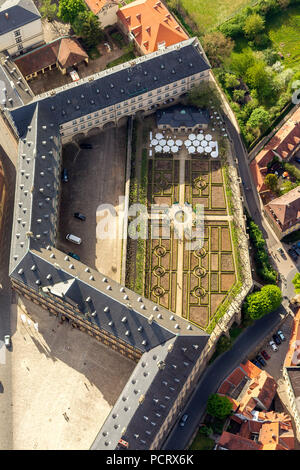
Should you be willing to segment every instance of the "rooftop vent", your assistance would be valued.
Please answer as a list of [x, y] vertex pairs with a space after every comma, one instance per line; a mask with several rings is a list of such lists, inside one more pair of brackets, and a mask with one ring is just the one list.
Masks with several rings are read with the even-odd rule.
[[109, 308], [107, 305], [104, 309], [104, 312], [107, 313], [108, 313], [110, 309]]

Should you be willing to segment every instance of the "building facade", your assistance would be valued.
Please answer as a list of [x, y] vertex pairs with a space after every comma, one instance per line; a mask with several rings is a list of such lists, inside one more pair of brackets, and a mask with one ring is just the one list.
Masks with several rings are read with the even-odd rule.
[[113, 0], [85, 0], [85, 2], [91, 11], [98, 17], [100, 24], [101, 28], [104, 28], [108, 26], [114, 25], [117, 21], [117, 12], [119, 8], [119, 3]]
[[41, 16], [34, 4], [32, 0], [7, 0], [0, 6], [0, 51], [5, 51], [12, 56], [19, 55], [43, 43], [44, 43]]

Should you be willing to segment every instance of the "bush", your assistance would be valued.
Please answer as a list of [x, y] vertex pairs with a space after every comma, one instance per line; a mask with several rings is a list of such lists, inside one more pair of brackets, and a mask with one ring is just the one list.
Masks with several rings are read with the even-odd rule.
[[265, 285], [260, 291], [252, 293], [246, 297], [245, 302], [245, 312], [251, 319], [255, 320], [261, 318], [261, 317], [274, 311], [281, 305], [282, 300], [282, 296], [280, 288], [276, 286], [272, 285]]
[[223, 419], [227, 417], [232, 411], [232, 404], [230, 400], [225, 396], [223, 396], [216, 394], [212, 394], [209, 398], [207, 404], [207, 411], [210, 415], [220, 419]]

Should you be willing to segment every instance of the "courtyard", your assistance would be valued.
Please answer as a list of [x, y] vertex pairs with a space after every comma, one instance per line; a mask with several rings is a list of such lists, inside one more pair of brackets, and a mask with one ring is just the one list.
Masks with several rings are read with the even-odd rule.
[[[181, 207], [188, 203], [194, 210], [197, 204], [203, 205], [204, 214], [204, 235], [201, 248], [188, 249], [186, 238], [182, 240], [176, 234], [172, 225], [166, 237], [164, 224], [152, 215], [148, 230], [148, 240], [137, 243], [136, 256], [132, 254], [133, 241], [129, 241], [131, 248], [127, 261], [127, 271], [132, 271], [131, 266], [135, 262], [142, 266], [137, 275], [143, 274], [142, 288], [145, 296], [175, 313], [193, 322], [202, 328], [207, 329], [219, 308], [236, 284], [238, 275], [232, 238], [232, 218], [229, 212], [222, 163], [221, 159], [202, 154], [189, 155], [184, 144], [177, 154], [156, 153], [150, 146], [150, 140], [144, 139], [150, 128], [153, 136], [157, 132], [154, 117], [146, 119], [137, 132], [138, 136], [137, 153], [135, 168], [141, 168], [141, 185], [144, 186], [149, 211], [152, 204], [165, 204], [169, 207], [177, 204]], [[221, 129], [209, 128], [214, 140], [219, 140]], [[165, 140], [172, 138], [170, 131], [163, 131]], [[188, 135], [176, 133], [176, 138], [185, 140]], [[137, 160], [141, 157], [140, 166]]]
[[59, 321], [56, 316], [50, 316], [45, 310], [24, 298], [18, 297], [18, 305], [14, 305], [12, 321], [16, 326], [12, 339], [13, 352], [8, 352], [12, 359], [12, 396], [6, 400], [10, 403], [5, 413], [12, 413], [13, 431], [12, 442], [14, 450], [72, 450], [88, 450], [120, 394], [135, 366], [133, 362], [114, 351], [78, 329], [73, 328], [66, 322]]
[[[81, 149], [77, 143], [66, 144], [63, 150], [63, 160], [62, 167], [67, 169], [69, 181], [62, 183], [57, 247], [66, 253], [75, 252], [83, 263], [120, 282], [121, 270], [122, 238], [119, 232], [122, 222], [123, 213], [119, 198], [125, 195], [126, 140], [126, 126], [110, 128], [98, 133], [95, 128], [87, 138], [82, 138], [80, 142], [87, 142], [92, 145], [93, 149]], [[111, 204], [116, 212], [116, 237], [111, 239], [104, 220], [108, 215], [107, 211], [99, 209], [100, 204]], [[64, 239], [69, 232], [83, 239], [81, 245], [76, 245]], [[85, 221], [78, 220], [74, 216], [75, 211], [81, 213], [87, 217]], [[98, 224], [102, 224], [104, 231], [101, 238], [97, 237]]]

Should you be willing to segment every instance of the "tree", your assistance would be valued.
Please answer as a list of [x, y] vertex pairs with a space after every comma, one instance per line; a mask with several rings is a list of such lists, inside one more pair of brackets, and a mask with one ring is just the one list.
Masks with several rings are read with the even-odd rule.
[[203, 39], [203, 46], [208, 57], [213, 67], [219, 67], [224, 61], [224, 60], [230, 56], [234, 47], [234, 42], [229, 38], [219, 31], [206, 34]]
[[277, 309], [280, 305], [282, 301], [282, 296], [281, 291], [278, 286], [272, 285], [266, 285], [259, 291], [248, 295], [245, 301], [245, 309], [246, 313], [250, 318], [254, 320], [258, 319], [267, 314]]
[[56, 15], [57, 11], [57, 5], [51, 3], [51, 0], [43, 0], [42, 5], [40, 8], [40, 12], [41, 12], [43, 18], [47, 18], [49, 21], [53, 21]]
[[239, 85], [239, 81], [235, 75], [230, 73], [226, 73], [225, 76], [225, 87], [228, 88], [234, 88]]
[[245, 90], [241, 89], [236, 89], [235, 91], [234, 89], [233, 96], [234, 100], [238, 102], [243, 102], [245, 94]]
[[270, 122], [270, 116], [268, 112], [261, 106], [252, 111], [252, 112], [248, 121], [247, 124], [248, 127], [253, 129], [258, 128], [263, 130], [266, 129]]
[[243, 29], [246, 36], [252, 39], [253, 39], [260, 33], [264, 30], [265, 25], [265, 21], [263, 17], [256, 13], [253, 14], [249, 16], [248, 16], [245, 22], [244, 28]]
[[274, 174], [270, 173], [266, 175], [264, 182], [265, 184], [271, 191], [276, 192], [276, 191], [278, 187], [278, 176]]
[[58, 15], [59, 17], [63, 22], [73, 24], [76, 18], [78, 17], [79, 13], [87, 10], [86, 7], [84, 0], [60, 0], [59, 3], [59, 10]]
[[292, 282], [294, 286], [295, 291], [297, 294], [300, 293], [300, 273], [297, 273], [293, 279]]
[[247, 83], [257, 91], [257, 95], [261, 98], [266, 98], [274, 93], [273, 84], [273, 74], [267, 71], [264, 62], [257, 62], [251, 66], [246, 73]]
[[232, 411], [232, 404], [230, 400], [225, 396], [223, 396], [216, 394], [211, 394], [209, 397], [207, 404], [207, 412], [212, 416], [222, 419], [226, 418]]
[[76, 34], [82, 37], [87, 48], [90, 48], [98, 44], [103, 37], [103, 33], [100, 27], [99, 21], [96, 15], [95, 15], [90, 11], [83, 11], [78, 14], [77, 18], [73, 22], [72, 26]]
[[190, 91], [188, 96], [188, 100], [189, 104], [194, 105], [200, 107], [205, 107], [212, 105], [220, 109], [222, 101], [218, 89], [211, 83], [204, 82], [199, 86], [194, 86]]
[[250, 50], [246, 50], [245, 52], [241, 53], [233, 53], [232, 56], [231, 66], [234, 71], [236, 72], [239, 77], [245, 77], [248, 69], [254, 65], [255, 63], [255, 57], [252, 51]]

